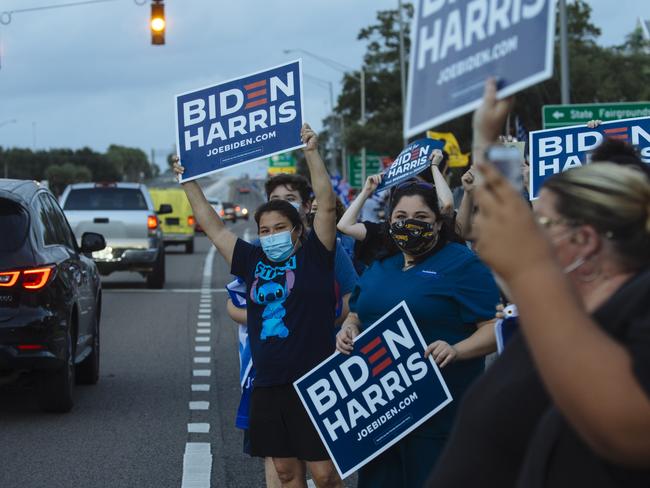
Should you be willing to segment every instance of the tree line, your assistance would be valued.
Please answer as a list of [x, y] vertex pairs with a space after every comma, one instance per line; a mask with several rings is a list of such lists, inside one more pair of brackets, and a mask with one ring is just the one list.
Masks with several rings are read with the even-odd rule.
[[50, 188], [58, 196], [68, 184], [93, 181], [102, 182], [131, 181], [137, 182], [149, 179], [158, 175], [159, 169], [156, 165], [150, 164], [146, 154], [140, 149], [116, 145], [111, 145], [104, 154], [86, 147], [78, 150], [66, 149], [54, 149], [33, 151], [29, 149], [17, 148], [0, 148], [0, 170], [4, 176], [16, 179], [32, 179], [40, 181], [47, 180]]

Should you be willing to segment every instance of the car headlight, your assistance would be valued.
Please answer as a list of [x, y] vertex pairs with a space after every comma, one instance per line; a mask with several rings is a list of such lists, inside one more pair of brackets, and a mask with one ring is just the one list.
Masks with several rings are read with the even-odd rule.
[[92, 257], [93, 259], [102, 260], [109, 260], [113, 258], [113, 251], [112, 247], [108, 246], [101, 250], [92, 252]]
[[248, 213], [248, 212], [247, 208], [244, 208], [241, 210], [242, 214], [247, 215]]

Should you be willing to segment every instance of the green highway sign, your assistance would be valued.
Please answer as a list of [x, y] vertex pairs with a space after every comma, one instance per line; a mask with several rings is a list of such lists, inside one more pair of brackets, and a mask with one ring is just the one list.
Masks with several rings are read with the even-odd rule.
[[282, 173], [295, 174], [296, 172], [296, 161], [291, 153], [283, 153], [277, 155], [271, 156], [268, 160], [268, 172], [270, 175], [274, 175]]
[[559, 105], [547, 105], [543, 106], [543, 129], [585, 124], [591, 120], [600, 120], [604, 122], [622, 119], [650, 116], [650, 102], [623, 102], [619, 103], [587, 104]]
[[[362, 188], [364, 182], [362, 178], [362, 160], [361, 155], [348, 155], [348, 178], [350, 187], [358, 189]], [[374, 154], [366, 154], [366, 169], [365, 173], [366, 177], [371, 175], [380, 173], [383, 169], [383, 161], [388, 157]]]

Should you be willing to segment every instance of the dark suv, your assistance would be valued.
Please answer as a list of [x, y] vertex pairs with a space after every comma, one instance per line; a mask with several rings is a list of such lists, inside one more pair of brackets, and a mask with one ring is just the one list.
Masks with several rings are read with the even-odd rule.
[[35, 372], [38, 379], [40, 404], [45, 411], [66, 412], [73, 407], [73, 383], [95, 384], [99, 377], [101, 287], [99, 275], [93, 260], [83, 254], [104, 249], [105, 243], [101, 234], [87, 233], [82, 236], [80, 248], [62, 211], [52, 194], [36, 182], [0, 179], [0, 384], [9, 382], [26, 372]]

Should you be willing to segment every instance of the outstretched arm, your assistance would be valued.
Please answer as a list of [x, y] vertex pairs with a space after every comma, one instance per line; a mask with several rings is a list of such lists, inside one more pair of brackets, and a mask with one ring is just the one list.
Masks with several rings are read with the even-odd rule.
[[[231, 264], [235, 245], [237, 240], [237, 236], [226, 228], [226, 226], [212, 206], [207, 200], [201, 188], [195, 180], [181, 183], [191, 205], [195, 219], [201, 226], [206, 234], [229, 265]], [[184, 168], [178, 163], [179, 159], [177, 155], [174, 158], [173, 169], [177, 176], [184, 173]]]
[[448, 185], [446, 180], [439, 169], [439, 165], [443, 158], [442, 150], [437, 149], [431, 152], [431, 169], [434, 182], [440, 210], [442, 214], [448, 216], [453, 214], [453, 195]]
[[345, 234], [350, 236], [359, 241], [364, 240], [366, 236], [366, 228], [364, 224], [357, 222], [360, 213], [363, 206], [367, 200], [373, 193], [381, 181], [382, 175], [379, 174], [368, 177], [362, 190], [350, 205], [341, 218], [337, 225], [338, 230]]
[[308, 124], [304, 124], [301, 130], [301, 135], [303, 142], [307, 145], [304, 149], [306, 160], [310, 172], [311, 182], [315, 198], [318, 203], [318, 208], [314, 220], [314, 230], [320, 241], [328, 250], [333, 251], [335, 247], [336, 231], [336, 198], [332, 187], [330, 178], [323, 161], [318, 151], [318, 139], [316, 134]]

